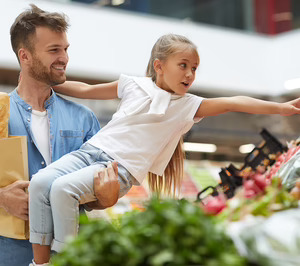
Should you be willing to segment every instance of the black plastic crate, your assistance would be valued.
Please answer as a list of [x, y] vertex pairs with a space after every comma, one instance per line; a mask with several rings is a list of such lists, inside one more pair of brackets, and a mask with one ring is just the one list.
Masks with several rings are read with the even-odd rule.
[[[240, 173], [244, 168], [250, 167], [254, 170], [256, 170], [256, 167], [262, 164], [266, 165], [272, 165], [275, 161], [270, 158], [270, 154], [275, 154], [282, 153], [287, 150], [287, 147], [283, 145], [272, 135], [264, 128], [260, 133], [263, 139], [263, 141], [250, 152], [244, 159], [244, 165], [239, 169], [232, 164], [225, 168], [221, 168], [219, 175], [222, 182], [216, 187], [210, 187], [213, 197], [217, 192], [217, 188], [221, 189], [228, 198], [232, 198], [236, 189], [242, 185], [244, 180]], [[199, 192], [197, 196], [197, 200], [201, 200], [201, 195], [209, 189], [205, 187], [205, 189]]]
[[268, 160], [268, 165], [272, 165], [275, 161], [270, 158], [270, 155], [273, 154], [281, 153], [287, 150], [287, 147], [283, 145], [273, 136], [265, 129], [263, 129], [260, 133], [263, 139], [263, 141], [257, 146], [246, 156], [244, 160], [245, 162], [243, 167], [241, 168], [243, 169], [249, 166], [254, 170], [255, 170], [257, 166], [261, 164], [265, 161]]

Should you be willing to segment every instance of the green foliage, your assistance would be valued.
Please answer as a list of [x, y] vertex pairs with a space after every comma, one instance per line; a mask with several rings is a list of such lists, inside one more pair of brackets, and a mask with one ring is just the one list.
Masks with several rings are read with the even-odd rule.
[[215, 223], [214, 218], [206, 216], [199, 207], [185, 200], [164, 200], [152, 199], [148, 204], [144, 212], [139, 212], [135, 211], [123, 215], [118, 223], [112, 224], [102, 220], [95, 220], [89, 221], [81, 219], [82, 229], [78, 237], [68, 244], [63, 252], [57, 255], [53, 260], [53, 265], [57, 265], [61, 266], [68, 265], [81, 265], [90, 266], [103, 265], [144, 266], [151, 265], [155, 266], [178, 265], [192, 265], [215, 266], [213, 265], [234, 266], [245, 265], [245, 260], [238, 255], [231, 240], [227, 237]]

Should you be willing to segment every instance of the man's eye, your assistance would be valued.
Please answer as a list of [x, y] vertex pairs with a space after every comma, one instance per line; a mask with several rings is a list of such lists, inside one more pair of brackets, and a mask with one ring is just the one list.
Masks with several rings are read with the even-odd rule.
[[196, 71], [197, 69], [198, 68], [194, 67], [193, 66], [192, 71]]
[[181, 66], [179, 67], [186, 68], [186, 65], [187, 64], [183, 63], [179, 65]]
[[57, 52], [58, 49], [51, 49], [50, 52]]

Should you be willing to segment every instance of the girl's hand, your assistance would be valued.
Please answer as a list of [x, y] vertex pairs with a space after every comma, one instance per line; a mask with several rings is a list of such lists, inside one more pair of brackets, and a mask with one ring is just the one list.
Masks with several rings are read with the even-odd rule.
[[298, 98], [293, 100], [282, 104], [282, 110], [280, 114], [284, 116], [288, 116], [296, 114], [300, 114], [300, 98]]

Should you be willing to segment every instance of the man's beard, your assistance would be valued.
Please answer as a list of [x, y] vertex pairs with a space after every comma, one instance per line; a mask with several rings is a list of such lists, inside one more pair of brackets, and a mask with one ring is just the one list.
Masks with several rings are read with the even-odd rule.
[[48, 70], [43, 64], [39, 58], [35, 55], [33, 55], [33, 64], [30, 69], [28, 73], [32, 76], [31, 77], [38, 81], [42, 82], [51, 86], [53, 86], [64, 83], [66, 79], [65, 75], [61, 76], [55, 75], [48, 71]]

